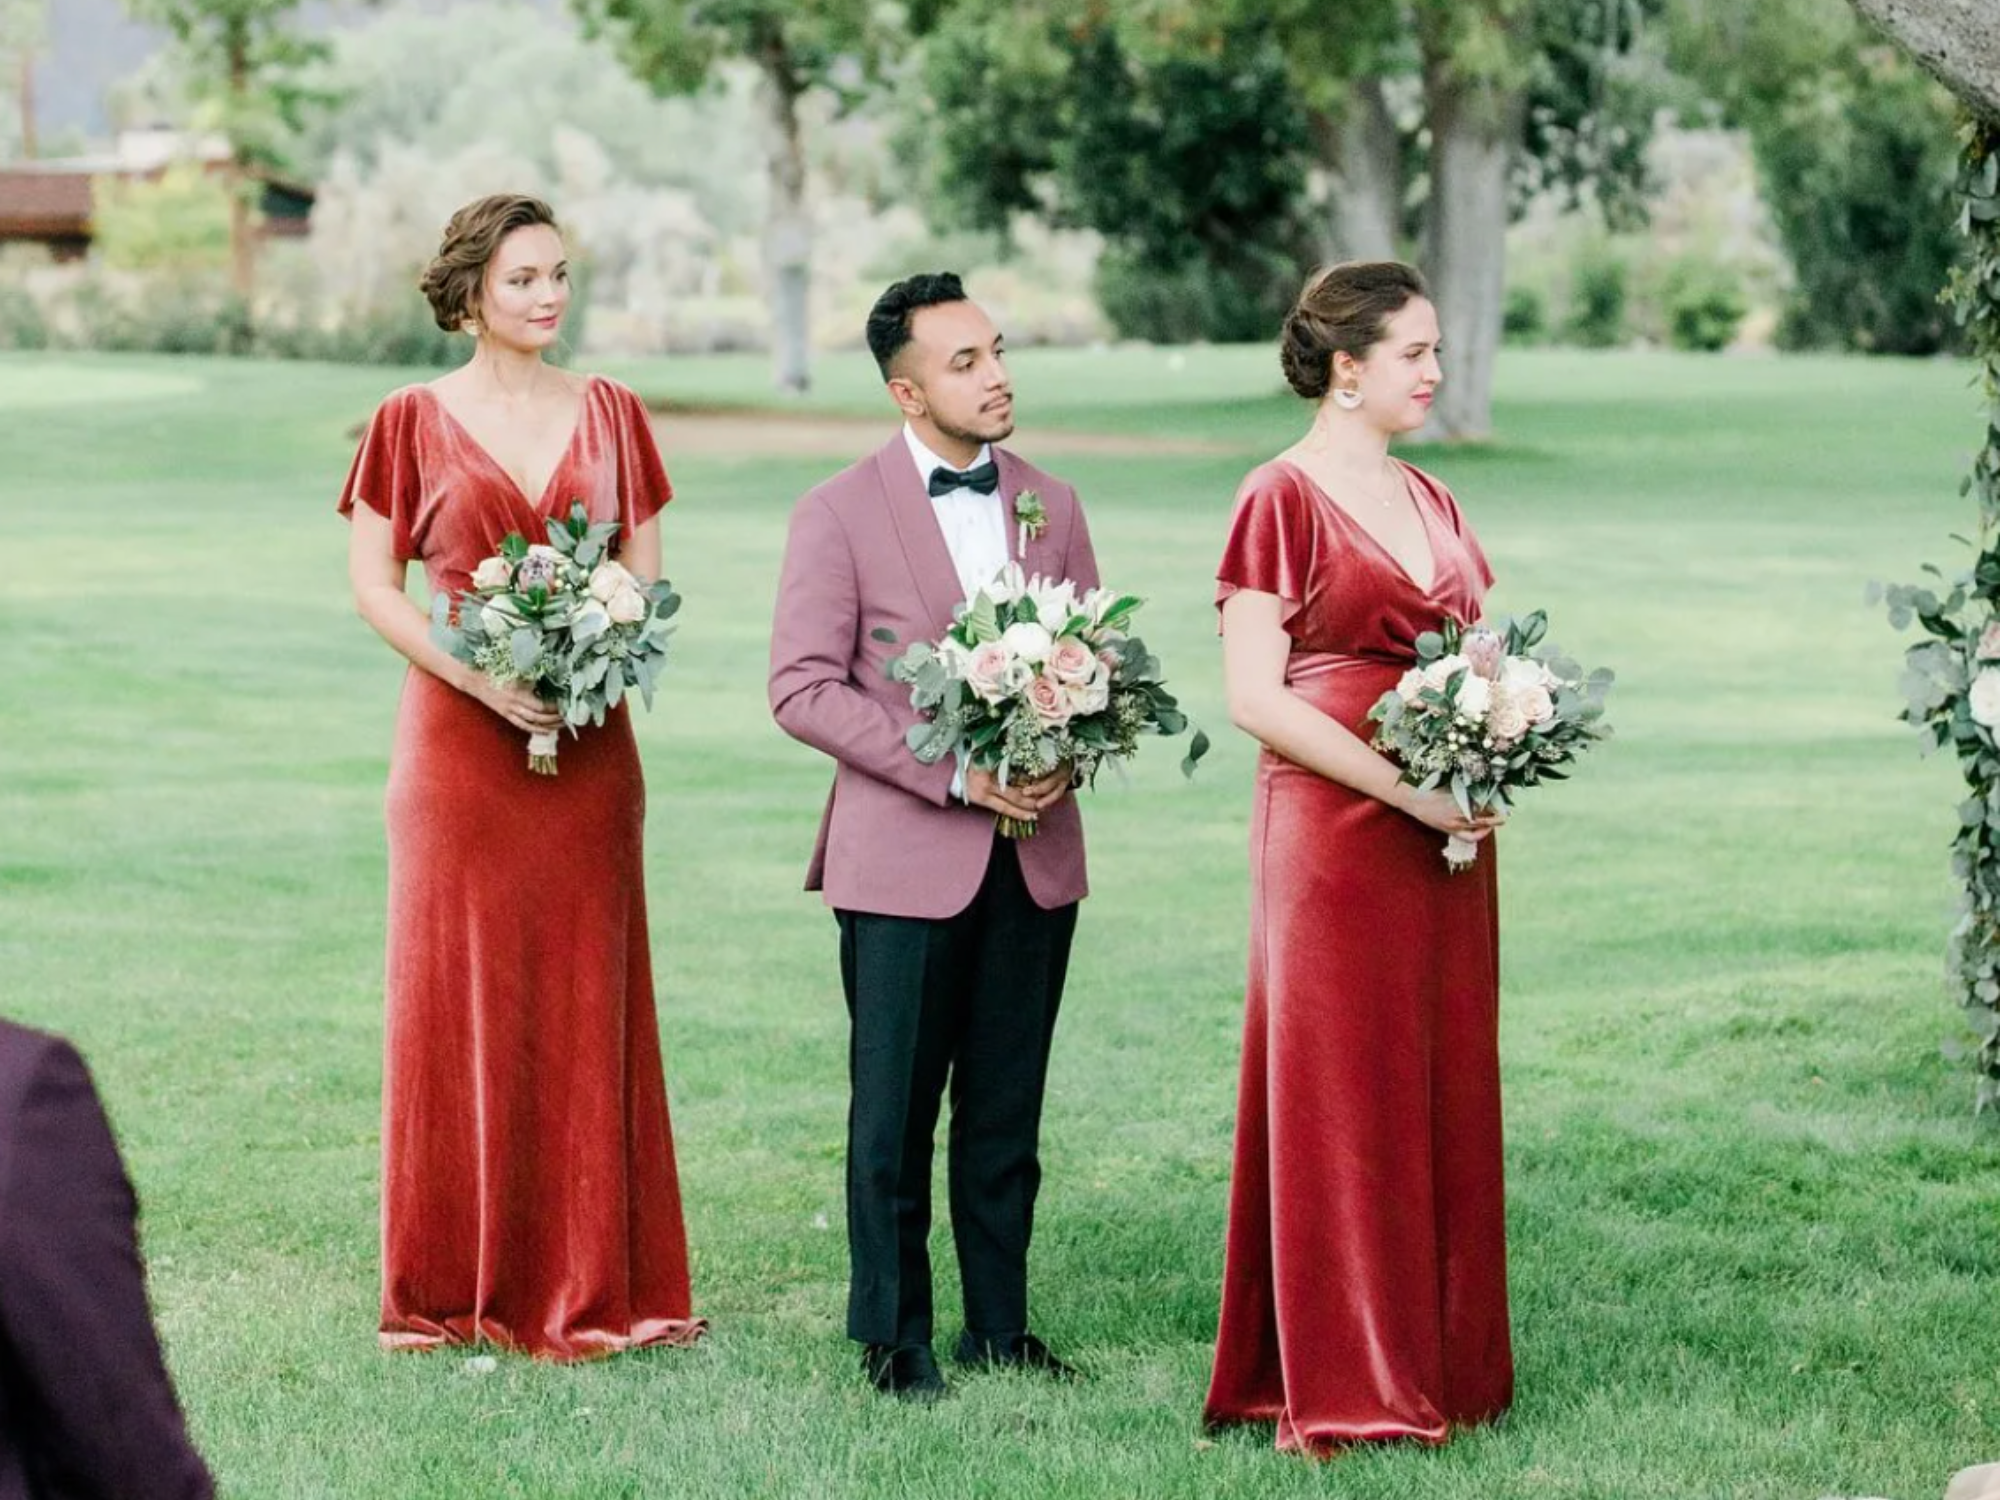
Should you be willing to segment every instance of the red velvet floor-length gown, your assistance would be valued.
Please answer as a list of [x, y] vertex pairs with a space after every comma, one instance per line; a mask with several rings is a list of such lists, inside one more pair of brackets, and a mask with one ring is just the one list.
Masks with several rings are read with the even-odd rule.
[[[411, 669], [401, 698], [387, 799], [389, 897], [383, 1163], [381, 1341], [391, 1348], [486, 1342], [553, 1360], [581, 1359], [647, 1344], [692, 1342], [703, 1326], [691, 1316], [687, 1254], [657, 1030], [643, 880], [644, 781], [626, 709], [560, 744], [557, 776], [531, 773], [524, 732], [427, 672]], [[671, 497], [642, 403], [621, 384], [593, 377], [584, 388], [577, 428], [543, 495], [532, 502], [424, 385], [403, 388], [383, 402], [365, 435], [339, 505], [343, 515], [362, 502], [390, 520], [398, 557], [422, 561], [431, 590], [458, 594], [508, 531], [546, 541], [545, 519], [582, 500], [594, 520], [621, 520], [627, 537]]]
[[[1448, 873], [1441, 832], [1266, 750], [1259, 757], [1251, 836], [1252, 910], [1246, 1018], [1220, 1329], [1205, 1417], [1212, 1423], [1274, 1421], [1278, 1447], [1318, 1452], [1357, 1441], [1409, 1438], [1441, 1443], [1452, 1426], [1497, 1416], [1511, 1401], [1512, 1369], [1506, 1290], [1497, 1022], [1496, 848], [1489, 838], [1469, 872]], [[1242, 588], [1280, 596], [1292, 645], [1285, 677], [1292, 691], [1366, 739], [1366, 711], [1413, 662], [1415, 637], [1446, 617], [1475, 621], [1492, 574], [1449, 493], [1435, 479], [1402, 465], [1435, 561], [1427, 591], [1296, 466], [1275, 460], [1245, 479], [1219, 572], [1219, 601]]]

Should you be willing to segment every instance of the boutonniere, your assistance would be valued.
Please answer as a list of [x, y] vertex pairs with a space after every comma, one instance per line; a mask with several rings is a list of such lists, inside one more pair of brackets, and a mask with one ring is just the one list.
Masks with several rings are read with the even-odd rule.
[[1024, 553], [1029, 539], [1040, 537], [1048, 528], [1048, 514], [1039, 496], [1034, 490], [1025, 490], [1014, 496], [1013, 511], [1018, 524], [1019, 539], [1017, 550]]

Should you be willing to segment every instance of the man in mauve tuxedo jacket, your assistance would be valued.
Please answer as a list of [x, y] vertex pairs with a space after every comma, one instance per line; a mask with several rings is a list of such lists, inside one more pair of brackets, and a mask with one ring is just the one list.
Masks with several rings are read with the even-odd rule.
[[[904, 738], [919, 716], [884, 666], [912, 642], [939, 639], [961, 601], [1009, 564], [1089, 590], [1099, 582], [1083, 514], [1070, 487], [996, 445], [1013, 431], [1012, 391], [1000, 335], [953, 275], [922, 275], [892, 285], [870, 313], [867, 340], [906, 424], [880, 450], [805, 494], [792, 515], [772, 634], [770, 704], [781, 728], [838, 763], [807, 879], [837, 914], [843, 987], [851, 1018], [847, 1195], [851, 1275], [847, 1331], [864, 1346], [864, 1371], [878, 1390], [926, 1401], [946, 1392], [934, 1359], [929, 1244], [932, 1141], [947, 1082], [952, 1103], [948, 1153], [951, 1220], [960, 1265], [966, 1322], [956, 1353], [963, 1365], [1015, 1365], [1062, 1377], [1075, 1374], [1028, 1329], [1026, 1265], [1040, 1173], [1037, 1145], [1048, 1058], [1085, 872], [1082, 829], [1066, 766], [1039, 782], [1006, 786], [979, 768], [920, 763]], [[996, 833], [996, 816], [1035, 821], [1034, 837], [1011, 840]], [[1029, 491], [1040, 500], [1041, 524], [1022, 525], [1014, 500]]]
[[204, 1500], [213, 1495], [212, 1479], [189, 1440], [151, 1320], [136, 1233], [136, 1201], [86, 1067], [74, 1049], [58, 1038], [0, 1020], [0, 1500]]

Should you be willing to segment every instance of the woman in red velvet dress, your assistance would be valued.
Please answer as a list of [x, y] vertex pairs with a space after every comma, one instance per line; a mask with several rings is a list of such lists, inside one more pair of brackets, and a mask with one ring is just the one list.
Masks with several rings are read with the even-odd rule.
[[1391, 436], [1421, 426], [1440, 376], [1437, 316], [1415, 271], [1396, 263], [1351, 263], [1316, 274], [1287, 319], [1282, 357], [1290, 384], [1319, 407], [1310, 432], [1243, 482], [1218, 577], [1231, 717], [1261, 742], [1251, 836], [1253, 893], [1246, 1022], [1220, 1331], [1205, 1415], [1210, 1423], [1275, 1422], [1278, 1447], [1320, 1454], [1351, 1442], [1405, 1438], [1441, 1443], [1452, 1427], [1497, 1416], [1511, 1401], [1498, 1073], [1495, 855], [1490, 842], [1466, 874], [1448, 872], [1438, 832], [1485, 840], [1497, 820], [1463, 818], [1448, 795], [1401, 785], [1395, 765], [1368, 747], [1365, 713], [1414, 661], [1414, 638], [1447, 617], [1475, 621], [1491, 576], [1477, 542], [1444, 485], [1387, 454]]
[[387, 802], [389, 854], [381, 1342], [399, 1348], [484, 1342], [560, 1361], [697, 1338], [655, 1013], [643, 884], [644, 783], [626, 708], [563, 743], [557, 776], [528, 770], [527, 734], [557, 726], [556, 714], [523, 686], [499, 687], [431, 642], [426, 615], [403, 594], [406, 563], [421, 560], [431, 592], [457, 595], [509, 530], [545, 540], [545, 521], [581, 499], [594, 521], [620, 521], [619, 558], [644, 579], [659, 576], [658, 512], [671, 496], [643, 406], [626, 387], [544, 364], [569, 296], [564, 246], [545, 204], [513, 195], [479, 199], [453, 217], [423, 285], [441, 326], [473, 334], [477, 352], [459, 371], [389, 395], [367, 429], [339, 505], [351, 521], [350, 573], [360, 613], [411, 665], [401, 700]]

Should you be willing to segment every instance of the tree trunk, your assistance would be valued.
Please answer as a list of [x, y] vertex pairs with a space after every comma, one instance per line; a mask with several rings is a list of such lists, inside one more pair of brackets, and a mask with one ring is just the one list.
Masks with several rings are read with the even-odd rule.
[[1491, 435], [1491, 380], [1502, 330], [1505, 232], [1508, 224], [1508, 172], [1519, 137], [1524, 99], [1519, 91], [1490, 81], [1458, 79], [1448, 69], [1434, 68], [1427, 77], [1426, 89], [1431, 138], [1431, 189], [1427, 228], [1427, 275], [1441, 321], [1445, 375], [1422, 440], [1479, 440]]
[[1340, 117], [1315, 113], [1313, 126], [1332, 185], [1325, 251], [1330, 260], [1383, 260], [1396, 258], [1400, 239], [1404, 185], [1400, 142], [1378, 77], [1355, 80]]
[[756, 52], [767, 115], [769, 199], [764, 248], [770, 284], [775, 385], [779, 390], [802, 393], [810, 386], [810, 275], [812, 227], [806, 196], [806, 165], [797, 104], [805, 88], [794, 68], [781, 30], [775, 22], [763, 37]]
[[1974, 112], [1989, 121], [2000, 122], [2000, 7], [1991, 0], [1852, 0], [1856, 10], [1894, 37], [1914, 58]]
[[24, 50], [20, 60], [19, 97], [21, 117], [21, 148], [23, 159], [32, 161], [38, 157], [38, 145], [35, 94], [35, 57], [33, 49]]
[[[255, 255], [254, 232], [249, 200], [252, 189], [242, 152], [232, 128], [230, 144], [231, 154], [228, 176], [230, 254], [232, 287], [247, 309], [255, 290]], [[249, 88], [248, 33], [242, 24], [231, 25], [227, 40], [228, 84], [232, 127], [246, 117]]]

